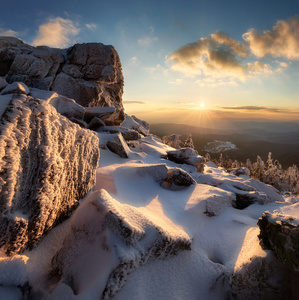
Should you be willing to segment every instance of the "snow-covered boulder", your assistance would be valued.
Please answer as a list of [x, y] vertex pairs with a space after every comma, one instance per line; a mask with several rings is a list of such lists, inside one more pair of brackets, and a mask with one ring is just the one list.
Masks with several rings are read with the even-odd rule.
[[0, 91], [4, 89], [8, 84], [6, 80], [2, 77], [0, 77]]
[[127, 128], [132, 129], [136, 131], [145, 136], [149, 135], [150, 126], [149, 125], [146, 121], [143, 121], [139, 119], [135, 116], [130, 116], [126, 114], [125, 116], [125, 120], [122, 124], [122, 126]]
[[71, 220], [70, 230], [66, 236], [62, 246], [52, 260], [52, 268], [49, 274], [52, 279], [51, 286], [55, 288], [51, 291], [52, 295], [59, 294], [62, 284], [68, 286], [70, 295], [85, 298], [92, 290], [93, 299], [110, 299], [125, 285], [128, 275], [134, 270], [155, 259], [166, 259], [183, 250], [191, 250], [191, 239], [182, 229], [165, 216], [157, 219], [150, 208], [136, 208], [126, 204], [122, 204], [115, 200], [104, 190], [98, 190], [89, 196], [77, 210]]
[[203, 164], [205, 161], [204, 157], [200, 156], [196, 150], [187, 147], [187, 148], [178, 149], [178, 150], [167, 151], [167, 158], [170, 160], [175, 162], [179, 164], [187, 164], [195, 166], [197, 169], [197, 171], [202, 171], [203, 169]]
[[112, 46], [108, 46], [98, 43], [77, 44], [67, 49], [55, 49], [43, 46], [34, 47], [26, 44], [16, 38], [6, 37], [0, 37], [0, 76], [5, 76], [8, 83], [19, 82], [23, 82], [29, 87], [34, 87], [39, 89], [55, 91], [60, 94], [72, 99], [84, 107], [94, 106], [103, 107], [114, 107], [115, 111], [106, 121], [106, 125], [119, 125], [124, 119], [124, 114], [122, 102], [123, 86], [123, 79], [121, 63], [117, 52]]
[[81, 128], [58, 113], [55, 108], [45, 101], [36, 99], [25, 95], [11, 95], [11, 101], [1, 119], [0, 134], [0, 210], [1, 214], [0, 223], [0, 244], [7, 254], [19, 253], [28, 248], [32, 248], [49, 229], [69, 215], [78, 204], [78, 200], [84, 197], [95, 184], [95, 170], [97, 166], [99, 157], [98, 138], [93, 132]]
[[14, 82], [10, 84], [9, 84], [1, 91], [1, 95], [12, 94], [23, 94], [28, 95], [30, 92], [29, 88], [23, 83], [21, 82]]

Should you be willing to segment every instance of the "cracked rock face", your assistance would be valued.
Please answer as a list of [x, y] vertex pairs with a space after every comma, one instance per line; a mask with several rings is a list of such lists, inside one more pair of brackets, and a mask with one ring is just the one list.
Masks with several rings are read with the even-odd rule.
[[79, 104], [85, 107], [115, 107], [115, 112], [105, 121], [106, 125], [118, 125], [125, 119], [122, 102], [123, 86], [124, 82], [120, 60], [118, 54], [113, 46], [97, 43], [77, 44], [67, 49], [55, 49], [44, 46], [32, 47], [15, 38], [7, 37], [0, 37], [0, 76], [4, 76], [8, 83], [16, 82], [24, 82], [28, 87], [32, 87], [44, 90], [54, 91], [69, 98], [73, 99]]
[[11, 95], [11, 101], [1, 120], [0, 129], [0, 208], [1, 215], [0, 222], [0, 244], [8, 255], [22, 252], [33, 247], [45, 233], [71, 213], [78, 203], [95, 184], [95, 172], [99, 158], [98, 139], [96, 135], [88, 130], [82, 129], [57, 112], [55, 108], [43, 100], [38, 100], [26, 95]]
[[[191, 250], [191, 239], [183, 230], [168, 219], [158, 219], [147, 212], [129, 205], [120, 203], [109, 195], [104, 189], [93, 192], [80, 206], [72, 218], [70, 230], [64, 241], [63, 245], [52, 260], [52, 269], [49, 274], [53, 281], [51, 286], [56, 286], [52, 291], [48, 299], [52, 299], [63, 284], [70, 288], [70, 297], [76, 295], [83, 298], [87, 286], [92, 289], [99, 299], [110, 299], [122, 288], [126, 281], [127, 276], [135, 269], [154, 259], [165, 259], [176, 254], [181, 250]], [[84, 276], [78, 276], [82, 271], [83, 267], [85, 271]], [[76, 260], [76, 265], [71, 263]]]

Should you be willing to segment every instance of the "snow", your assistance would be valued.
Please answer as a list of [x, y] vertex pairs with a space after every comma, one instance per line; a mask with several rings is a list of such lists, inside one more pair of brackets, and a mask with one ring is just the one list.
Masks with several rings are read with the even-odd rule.
[[[203, 173], [196, 172], [196, 166], [172, 162], [166, 158], [168, 153], [175, 150], [161, 141], [158, 137], [148, 134], [146, 124], [142, 124], [137, 118], [127, 116], [121, 130], [134, 129], [148, 136], [140, 138], [136, 148], [125, 147], [129, 158], [122, 158], [105, 147], [107, 142], [114, 140], [116, 135], [105, 132], [97, 132], [101, 154], [96, 174], [96, 184], [92, 192], [83, 200], [71, 218], [53, 229], [34, 250], [26, 251], [24, 255], [7, 258], [3, 253], [0, 262], [0, 293], [0, 299], [20, 299], [20, 290], [15, 286], [24, 286], [28, 280], [33, 287], [32, 294], [35, 298], [60, 299], [102, 299], [130, 300], [179, 299], [214, 299], [220, 300], [229, 298], [230, 284], [233, 273], [241, 270], [255, 258], [262, 259], [268, 256], [268, 252], [263, 250], [259, 243], [257, 221], [265, 211], [275, 212], [278, 222], [281, 214], [288, 215], [298, 224], [299, 212], [299, 204], [294, 197], [280, 195], [275, 188], [250, 178], [246, 175], [238, 176], [228, 173], [211, 162], [205, 163]], [[195, 184], [174, 191], [163, 187], [163, 182], [172, 168], [179, 168], [190, 175], [194, 180]], [[237, 195], [245, 195], [255, 199], [253, 204], [242, 210], [233, 208]], [[92, 112], [102, 113], [113, 111], [108, 108], [84, 108]], [[155, 247], [164, 243], [170, 243], [160, 254]], [[9, 101], [7, 96], [0, 96], [1, 109], [3, 103]], [[40, 98], [56, 98], [49, 91], [47, 96], [40, 94]], [[185, 248], [177, 250], [178, 241], [185, 244]], [[194, 153], [192, 163], [197, 159], [203, 158]], [[32, 91], [36, 98], [38, 91]], [[191, 250], [186, 246], [191, 242]]]
[[216, 140], [212, 142], [208, 142], [206, 146], [204, 148], [205, 151], [212, 153], [221, 153], [223, 152], [237, 149], [236, 145], [228, 141], [220, 141]]

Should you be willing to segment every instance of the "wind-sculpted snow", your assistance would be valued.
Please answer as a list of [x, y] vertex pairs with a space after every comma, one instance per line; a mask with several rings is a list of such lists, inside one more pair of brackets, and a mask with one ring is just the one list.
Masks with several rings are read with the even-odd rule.
[[[191, 250], [191, 241], [188, 235], [178, 226], [165, 216], [158, 220], [148, 208], [140, 209], [121, 203], [114, 199], [104, 190], [98, 190], [89, 196], [77, 210], [71, 221], [70, 229], [65, 239], [62, 247], [52, 260], [52, 269], [49, 276], [54, 279], [52, 284], [67, 284], [72, 290], [74, 295], [84, 298], [87, 288], [92, 288], [98, 299], [110, 299], [120, 290], [125, 283], [129, 274], [135, 269], [154, 259], [165, 259], [176, 254], [181, 250]], [[54, 296], [57, 291], [53, 289], [52, 293]], [[84, 276], [79, 275], [84, 271]]]
[[[7, 83], [19, 82], [23, 82], [29, 87], [53, 91], [72, 99], [84, 107], [112, 107], [116, 110], [110, 116], [106, 118], [106, 125], [119, 125], [124, 119], [124, 111], [122, 103], [123, 83], [124, 82], [120, 60], [117, 52], [113, 47], [97, 43], [77, 44], [67, 49], [56, 49], [43, 46], [35, 47], [30, 46], [15, 38], [9, 37], [0, 37], [0, 76], [5, 76]], [[1, 78], [0, 88], [5, 84]]]
[[68, 216], [78, 204], [78, 200], [85, 196], [95, 183], [95, 169], [99, 160], [98, 138], [90, 131], [82, 129], [61, 115], [57, 113], [56, 109], [45, 101], [36, 99], [25, 95], [11, 95], [11, 101], [1, 120], [0, 135], [0, 206], [1, 218], [0, 243], [8, 255], [22, 252], [26, 249], [34, 247], [41, 237], [56, 224]]
[[[14, 248], [24, 241], [30, 245], [33, 233], [27, 228], [41, 228], [37, 233], [44, 238], [35, 248], [25, 251], [22, 256], [16, 255], [9, 257], [2, 252], [0, 260], [0, 298], [91, 300], [105, 299], [124, 300], [188, 299], [192, 300], [259, 299], [295, 299], [299, 293], [298, 280], [298, 271], [289, 270], [281, 263], [288, 259], [297, 258], [296, 234], [286, 237], [289, 242], [287, 249], [271, 242], [271, 250], [264, 250], [259, 243], [258, 235], [266, 242], [275, 241], [275, 234], [258, 229], [257, 222], [268, 210], [267, 221], [274, 224], [276, 230], [297, 230], [299, 214], [299, 199], [294, 195], [282, 195], [274, 188], [249, 177], [246, 169], [226, 170], [206, 160], [191, 148], [177, 150], [165, 144], [156, 136], [149, 134], [147, 124], [135, 118], [129, 118], [120, 126], [107, 126], [100, 116], [107, 117], [114, 109], [90, 109], [84, 120], [86, 109], [69, 99], [58, 94], [30, 89], [30, 95], [43, 100], [26, 101], [31, 98], [23, 93], [13, 102], [17, 105], [12, 123], [18, 125], [19, 131], [7, 130], [5, 136], [8, 147], [2, 147], [2, 167], [9, 166], [2, 175], [2, 186], [6, 184], [6, 174], [10, 174], [13, 182], [4, 191], [2, 201], [9, 201], [13, 205], [3, 210], [2, 222], [14, 221], [5, 233], [15, 242]], [[98, 146], [101, 150], [101, 158], [96, 173], [96, 183], [92, 192], [82, 200], [71, 217], [49, 231], [46, 236], [42, 231], [55, 223], [57, 208], [71, 210], [64, 201], [69, 195], [69, 189], [75, 192], [94, 180], [88, 181], [88, 171], [94, 170], [96, 164], [91, 163], [92, 156], [98, 153]], [[81, 129], [56, 112], [66, 115], [71, 119], [97, 131], [98, 141], [90, 131]], [[0, 99], [0, 114], [7, 104], [11, 95], [2, 95]], [[40, 171], [42, 181], [30, 181], [32, 170]], [[18, 153], [18, 146], [28, 143], [30, 147]], [[288, 216], [290, 224], [285, 226], [285, 219], [279, 216]], [[29, 213], [36, 210], [44, 219]], [[32, 161], [30, 173], [26, 167], [28, 161]], [[57, 186], [63, 177], [67, 185]], [[78, 142], [73, 136], [75, 132], [81, 136]], [[77, 147], [83, 143], [87, 145], [77, 152]], [[11, 110], [5, 113], [5, 120], [12, 114]], [[66, 179], [73, 175], [74, 185]], [[61, 163], [65, 157], [67, 169]], [[85, 189], [76, 199], [85, 195]], [[48, 127], [52, 134], [45, 134]], [[44, 147], [38, 143], [44, 139]], [[51, 171], [49, 162], [54, 162]], [[13, 276], [15, 269], [19, 276]], [[46, 193], [38, 194], [41, 189]], [[37, 190], [43, 184], [44, 188]], [[48, 152], [41, 151], [49, 148]]]

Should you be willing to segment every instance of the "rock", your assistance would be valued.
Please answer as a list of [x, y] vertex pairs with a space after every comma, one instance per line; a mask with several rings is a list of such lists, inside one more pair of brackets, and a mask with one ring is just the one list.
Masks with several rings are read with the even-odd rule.
[[290, 270], [299, 274], [299, 251], [298, 253], [299, 245], [299, 219], [298, 219], [278, 213], [273, 213], [265, 212], [258, 222], [260, 230], [259, 238], [261, 244], [265, 249], [269, 249], [273, 251], [277, 256], [280, 261]]
[[66, 49], [54, 49], [47, 47], [32, 47], [15, 38], [3, 37], [0, 40], [0, 76], [5, 76], [8, 83], [19, 82], [23, 82], [29, 87], [45, 90], [55, 91], [62, 95], [75, 100], [79, 104], [84, 107], [112, 107], [116, 110], [107, 119], [106, 125], [119, 125], [124, 119], [124, 114], [122, 102], [123, 86], [123, 79], [121, 63], [118, 54], [112, 46], [108, 46], [98, 43], [77, 44], [70, 48]]
[[[167, 218], [151, 218], [152, 214], [148, 214], [146, 208], [141, 209], [120, 203], [114, 199], [104, 190], [98, 190], [87, 198], [77, 210], [71, 220], [71, 226], [61, 248], [52, 259], [52, 268], [49, 274], [52, 279], [51, 283], [54, 288], [52, 295], [60, 288], [62, 282], [70, 287], [74, 295], [78, 297], [83, 297], [87, 287], [96, 286], [96, 299], [110, 299], [125, 285], [128, 275], [137, 268], [155, 259], [166, 259], [182, 251], [191, 249], [191, 239], [182, 229]], [[78, 276], [81, 272], [84, 265], [84, 276]]]
[[128, 158], [128, 153], [129, 155], [130, 150], [128, 146], [120, 133], [118, 134], [114, 134], [110, 136], [114, 139], [113, 140], [109, 140], [106, 145], [107, 145], [108, 149], [123, 158]]
[[8, 84], [6, 80], [2, 77], [0, 77], [0, 91], [5, 88]]
[[56, 112], [55, 108], [50, 105], [45, 101], [32, 98], [24, 95], [12, 96], [11, 103], [2, 117], [0, 131], [0, 172], [1, 176], [0, 187], [0, 244], [8, 255], [22, 252], [35, 246], [44, 234], [63, 219], [69, 216], [72, 211], [78, 204], [78, 200], [84, 197], [89, 190], [95, 185], [95, 170], [97, 166], [99, 157], [98, 140], [97, 136], [90, 131], [81, 128]]
[[109, 119], [112, 117], [115, 112], [115, 108], [113, 107], [86, 107], [85, 109], [84, 120], [88, 123], [90, 123], [93, 118], [96, 117], [101, 119], [102, 120], [106, 123], [107, 121], [109, 124]]
[[16, 94], [18, 95], [23, 94], [28, 95], [30, 92], [29, 88], [23, 83], [21, 82], [14, 82], [12, 84], [8, 84], [1, 92], [1, 95], [12, 94]]
[[250, 176], [250, 171], [249, 169], [245, 167], [240, 167], [242, 168], [235, 168], [227, 170], [228, 172], [237, 176], [243, 175]]
[[185, 171], [179, 168], [171, 168], [169, 169], [168, 170], [167, 179], [165, 179], [163, 183], [163, 187], [168, 188], [174, 190], [184, 187], [188, 187], [188, 186], [196, 184], [196, 181]]
[[88, 129], [96, 131], [100, 129], [101, 127], [105, 126], [105, 124], [100, 118], [96, 117], [94, 117], [88, 125]]
[[125, 116], [125, 120], [122, 124], [122, 126], [127, 128], [132, 129], [136, 131], [145, 136], [148, 136], [149, 134], [149, 130], [150, 128], [148, 123], [139, 119], [133, 115], [134, 116], [130, 116], [126, 114]]
[[105, 126], [101, 128], [102, 133], [103, 132], [109, 132], [113, 134], [114, 133], [121, 133], [124, 139], [127, 141], [137, 140], [141, 138], [141, 134], [134, 130], [131, 130], [122, 126]]
[[204, 157], [200, 156], [197, 151], [191, 148], [184, 148], [177, 150], [167, 151], [167, 158], [172, 161], [179, 164], [187, 164], [195, 166], [200, 171], [204, 170], [203, 169], [203, 164], [205, 161]]

